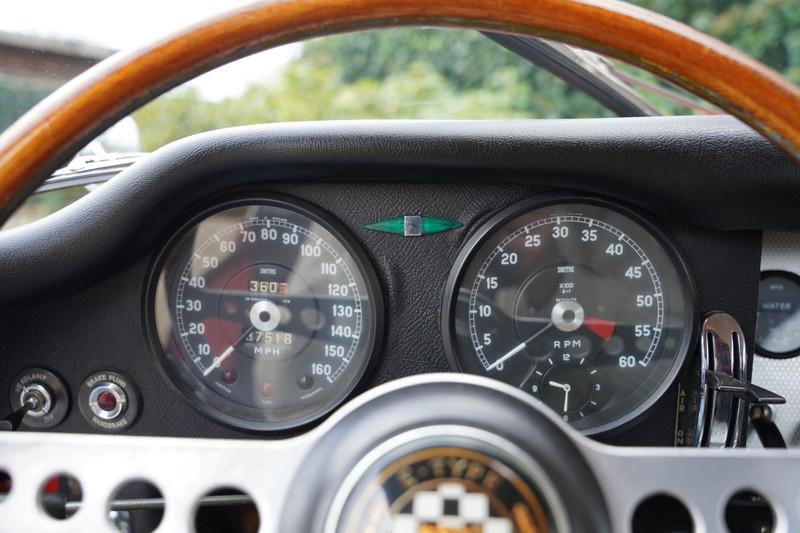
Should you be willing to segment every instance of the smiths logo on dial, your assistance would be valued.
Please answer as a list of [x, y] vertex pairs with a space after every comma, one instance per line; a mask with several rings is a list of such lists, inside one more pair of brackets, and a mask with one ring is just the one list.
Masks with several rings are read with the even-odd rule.
[[544, 504], [529, 483], [505, 464], [482, 453], [458, 447], [438, 447], [415, 452], [381, 469], [374, 470], [371, 476], [361, 482], [349, 499], [339, 530], [354, 533], [543, 533], [553, 531]]

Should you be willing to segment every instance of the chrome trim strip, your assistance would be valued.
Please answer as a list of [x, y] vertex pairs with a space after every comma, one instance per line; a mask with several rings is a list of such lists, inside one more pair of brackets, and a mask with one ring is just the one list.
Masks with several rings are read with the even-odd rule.
[[49, 178], [39, 186], [34, 194], [38, 194], [75, 187], [104, 183], [147, 155], [143, 153], [135, 153], [131, 154], [112, 154], [103, 156], [77, 157], [66, 167], [58, 170]]

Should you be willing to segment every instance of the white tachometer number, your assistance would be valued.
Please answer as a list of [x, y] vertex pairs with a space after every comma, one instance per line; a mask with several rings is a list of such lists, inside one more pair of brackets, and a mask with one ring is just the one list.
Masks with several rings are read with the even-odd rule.
[[[459, 368], [499, 379], [535, 394], [576, 427], [596, 428], [615, 423], [640, 409], [667, 385], [685, 355], [691, 310], [685, 274], [680, 274], [673, 254], [636, 220], [601, 206], [576, 203], [550, 206], [519, 212], [512, 206], [487, 223], [487, 230], [477, 232], [462, 251], [459, 277], [450, 276], [457, 284], [453, 307], [455, 355]], [[668, 299], [664, 287], [673, 288]]]

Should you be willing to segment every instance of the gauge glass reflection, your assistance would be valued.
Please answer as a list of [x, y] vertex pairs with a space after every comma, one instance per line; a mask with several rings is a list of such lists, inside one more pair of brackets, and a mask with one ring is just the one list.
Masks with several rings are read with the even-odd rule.
[[375, 276], [362, 253], [338, 225], [312, 208], [278, 200], [251, 200], [222, 206], [190, 223], [167, 247], [155, 290], [154, 315], [159, 341], [158, 357], [169, 377], [190, 400], [207, 414], [233, 425], [255, 429], [281, 429], [307, 423], [332, 409], [352, 391], [366, 369], [378, 336], [380, 299]]
[[759, 287], [759, 299], [756, 334], [756, 350], [758, 354], [770, 357], [790, 357], [796, 355], [800, 352], [800, 278], [787, 272], [764, 272]]
[[446, 327], [451, 361], [458, 370], [499, 379], [541, 399], [566, 422], [587, 433], [606, 431], [638, 416], [661, 396], [676, 376], [692, 341], [693, 296], [688, 273], [673, 246], [646, 222], [627, 210], [602, 202], [539, 202], [535, 199], [513, 206], [495, 216], [467, 242], [448, 283]]

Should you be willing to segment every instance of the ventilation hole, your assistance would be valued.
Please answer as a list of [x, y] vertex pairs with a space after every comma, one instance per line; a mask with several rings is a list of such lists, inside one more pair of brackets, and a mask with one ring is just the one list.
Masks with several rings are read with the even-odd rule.
[[209, 493], [198, 502], [195, 517], [195, 528], [197, 533], [216, 533], [223, 531], [230, 533], [255, 533], [259, 530], [260, 520], [257, 508], [251, 498], [241, 491], [230, 488], [223, 488]]
[[42, 509], [51, 517], [55, 519], [66, 519], [71, 517], [79, 510], [82, 499], [82, 489], [78, 480], [72, 476], [64, 474], [60, 474], [51, 477], [42, 485], [39, 495], [39, 502]]
[[165, 509], [165, 502], [162, 494], [156, 486], [146, 481], [133, 481], [124, 484], [115, 492], [109, 504], [109, 517], [112, 523], [123, 533], [149, 533], [155, 530], [161, 522]]
[[643, 500], [637, 507], [633, 515], [632, 528], [632, 533], [691, 533], [695, 530], [690, 512], [683, 503], [674, 497], [664, 494], [658, 494]]
[[730, 533], [770, 533], [774, 531], [775, 517], [772, 507], [767, 499], [762, 495], [754, 491], [744, 490], [736, 493], [728, 501], [725, 511], [725, 522]]
[[12, 480], [10, 475], [7, 471], [0, 469], [0, 504], [7, 497], [11, 490], [12, 486]]

